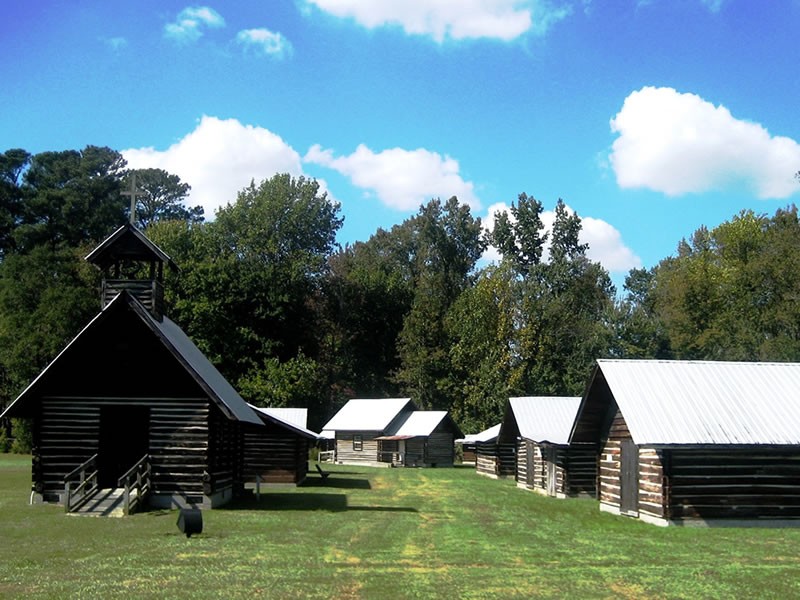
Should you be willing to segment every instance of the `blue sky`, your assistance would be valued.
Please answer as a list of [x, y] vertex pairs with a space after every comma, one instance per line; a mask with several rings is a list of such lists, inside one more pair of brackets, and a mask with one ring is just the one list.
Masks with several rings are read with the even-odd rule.
[[674, 253], [678, 242], [701, 225], [712, 227], [746, 209], [769, 214], [796, 201], [800, 183], [792, 177], [800, 168], [800, 79], [797, 75], [800, 0], [414, 0], [371, 2], [356, 0], [282, 0], [197, 3], [141, 0], [136, 2], [4, 0], [0, 32], [0, 151], [20, 147], [32, 153], [104, 145], [121, 151], [132, 167], [158, 167], [177, 174], [192, 187], [191, 204], [203, 204], [209, 217], [251, 181], [284, 172], [316, 178], [341, 205], [345, 221], [339, 242], [365, 240], [379, 228], [402, 222], [429, 198], [457, 196], [486, 222], [523, 192], [542, 200], [548, 219], [559, 197], [581, 216], [591, 256], [605, 265], [619, 285], [630, 267], [649, 266]]

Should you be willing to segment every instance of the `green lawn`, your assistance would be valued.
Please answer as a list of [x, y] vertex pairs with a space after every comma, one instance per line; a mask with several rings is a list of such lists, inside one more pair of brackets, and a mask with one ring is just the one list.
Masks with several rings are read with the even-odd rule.
[[554, 500], [517, 489], [513, 482], [484, 479], [469, 469], [375, 469], [346, 466], [325, 467], [332, 472], [324, 486], [314, 472], [305, 488], [272, 490], [224, 509], [204, 512], [204, 534], [187, 539], [176, 529], [177, 511], [154, 511], [120, 519], [66, 516], [58, 506], [29, 506], [30, 458], [0, 455], [0, 597], [35, 598], [128, 597], [207, 598], [257, 597], [280, 598], [615, 598], [800, 598], [800, 529], [708, 529], [660, 528], [600, 513], [594, 500]]

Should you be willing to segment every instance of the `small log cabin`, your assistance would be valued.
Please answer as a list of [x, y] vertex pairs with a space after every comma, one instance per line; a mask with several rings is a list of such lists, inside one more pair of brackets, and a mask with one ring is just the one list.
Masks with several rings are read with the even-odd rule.
[[468, 434], [461, 438], [455, 440], [456, 446], [460, 445], [462, 449], [462, 464], [471, 465], [475, 465], [477, 461], [477, 444], [482, 443], [495, 441], [499, 433], [501, 424], [499, 423], [481, 432], [474, 434]]
[[308, 471], [309, 448], [311, 443], [315, 443], [319, 436], [306, 428], [307, 422], [307, 409], [297, 408], [260, 408], [250, 405], [260, 418], [264, 426], [245, 425], [244, 430], [244, 477], [246, 483], [256, 483], [270, 485], [301, 485], [306, 478]]
[[595, 496], [596, 456], [594, 445], [570, 447], [568, 443], [570, 434], [581, 399], [580, 397], [540, 397], [511, 397], [507, 403], [500, 435], [501, 442], [511, 443], [516, 441], [516, 479], [518, 487], [551, 496], [562, 498], [569, 496]]
[[446, 411], [415, 411], [410, 414], [394, 433], [378, 437], [382, 453], [392, 453], [392, 466], [424, 467], [453, 466], [455, 457], [455, 439], [464, 435]]
[[789, 363], [635, 360], [598, 360], [583, 398], [570, 437], [571, 443], [595, 443], [598, 454], [598, 495], [601, 510], [636, 518], [656, 524], [800, 524], [800, 363]]
[[516, 442], [500, 442], [500, 435], [503, 422], [483, 432], [483, 438], [475, 443], [476, 451], [476, 473], [492, 478], [511, 478], [515, 476], [516, 462]]
[[333, 431], [335, 436], [335, 461], [340, 464], [358, 464], [376, 466], [392, 466], [394, 458], [394, 451], [384, 448], [383, 441], [377, 438], [395, 433], [416, 408], [410, 398], [390, 398], [386, 399], [350, 399], [322, 429], [326, 431]]
[[32, 501], [63, 502], [65, 476], [96, 455], [97, 480], [101, 488], [116, 487], [118, 478], [141, 459], [148, 458], [151, 475], [149, 505], [158, 507], [193, 506], [208, 508], [224, 504], [243, 488], [242, 425], [263, 427], [263, 422], [176, 324], [163, 315], [163, 265], [174, 267], [172, 260], [131, 224], [123, 225], [85, 258], [103, 270], [101, 310], [5, 411], [2, 416], [33, 418]]

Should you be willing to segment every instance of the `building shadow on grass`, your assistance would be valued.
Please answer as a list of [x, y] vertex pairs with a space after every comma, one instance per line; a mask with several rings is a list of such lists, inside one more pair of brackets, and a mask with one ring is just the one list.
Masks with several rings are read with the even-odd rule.
[[329, 476], [324, 479], [320, 477], [309, 477], [303, 482], [302, 487], [309, 488], [314, 487], [348, 489], [371, 489], [371, 483], [366, 479], [346, 478], [338, 477], [339, 473], [335, 473], [336, 477]]
[[389, 506], [362, 506], [348, 505], [346, 494], [324, 493], [315, 493], [305, 494], [268, 492], [261, 492], [260, 497], [250, 496], [238, 499], [222, 507], [223, 510], [256, 510], [279, 511], [283, 510], [302, 511], [320, 511], [335, 512], [358, 511], [399, 512], [418, 512], [416, 508]]

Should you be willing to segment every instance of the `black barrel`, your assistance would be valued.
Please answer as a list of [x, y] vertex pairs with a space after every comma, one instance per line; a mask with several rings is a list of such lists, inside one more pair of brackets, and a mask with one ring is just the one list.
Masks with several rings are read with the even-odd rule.
[[202, 533], [203, 526], [202, 517], [202, 512], [200, 509], [190, 508], [180, 509], [177, 524], [180, 531], [185, 534], [188, 539], [192, 535]]

